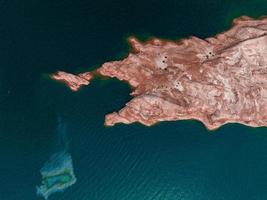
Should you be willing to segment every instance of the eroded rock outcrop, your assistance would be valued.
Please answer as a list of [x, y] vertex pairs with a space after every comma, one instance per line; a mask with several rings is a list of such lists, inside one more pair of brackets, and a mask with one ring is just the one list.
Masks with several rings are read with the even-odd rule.
[[[133, 91], [131, 94], [133, 98], [124, 108], [119, 111], [106, 115], [105, 124], [111, 126], [117, 123], [128, 123], [139, 122], [149, 126], [161, 121], [165, 121], [191, 119], [195, 119], [203, 122], [208, 129], [215, 129], [226, 123], [232, 122], [245, 124], [252, 127], [267, 126], [267, 18], [265, 17], [255, 20], [245, 16], [234, 20], [232, 28], [228, 31], [222, 33], [210, 38], [204, 39], [193, 37], [176, 41], [167, 41], [154, 38], [144, 43], [140, 42], [135, 38], [129, 38], [129, 42], [132, 46], [132, 50], [126, 58], [120, 61], [114, 61], [105, 63], [95, 72], [103, 76], [112, 77], [126, 81], [132, 86]], [[74, 90], [79, 89], [76, 86]]]
[[267, 126], [267, 18], [263, 18], [256, 20], [246, 17], [241, 17], [233, 21], [233, 27], [228, 31], [217, 35], [217, 36], [205, 39], [194, 37], [177, 41], [166, 41], [154, 38], [143, 44], [135, 38], [130, 38], [129, 41], [132, 46], [133, 50], [127, 57], [121, 61], [106, 62], [96, 71], [104, 76], [114, 77], [129, 82], [133, 89], [132, 94], [134, 98], [121, 110], [107, 115], [105, 121], [106, 125], [110, 126], [120, 122], [128, 124], [128, 123], [139, 122], [146, 125], [152, 125], [161, 121], [191, 119], [195, 119], [203, 122], [208, 129], [215, 129], [224, 124], [230, 122], [235, 122], [245, 124], [251, 126]]

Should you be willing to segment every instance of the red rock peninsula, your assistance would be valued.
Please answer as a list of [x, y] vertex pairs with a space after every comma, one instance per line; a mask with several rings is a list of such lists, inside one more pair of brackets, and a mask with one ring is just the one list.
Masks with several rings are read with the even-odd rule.
[[105, 63], [95, 72], [103, 76], [114, 77], [120, 80], [127, 81], [132, 87], [132, 93], [133, 99], [123, 108], [119, 111], [106, 115], [105, 124], [111, 126], [117, 123], [123, 123], [127, 124], [135, 122], [139, 122], [145, 125], [149, 126], [162, 121], [167, 121], [191, 119], [199, 120], [210, 130], [215, 129], [226, 123], [239, 123], [254, 127], [267, 126], [267, 17], [263, 17], [257, 20], [243, 16], [233, 21], [233, 25], [231, 29], [227, 31], [210, 38], [202, 39], [194, 37], [177, 41], [170, 41], [154, 38], [144, 43], [139, 41], [135, 38], [129, 38], [129, 42], [132, 46], [132, 50], [127, 57], [122, 60]]
[[58, 71], [57, 73], [51, 75], [52, 79], [57, 80], [63, 82], [73, 91], [78, 91], [82, 85], [88, 85], [93, 77], [92, 73], [90, 72], [81, 73], [77, 75], [71, 74], [72, 73], [67, 73], [62, 71]]

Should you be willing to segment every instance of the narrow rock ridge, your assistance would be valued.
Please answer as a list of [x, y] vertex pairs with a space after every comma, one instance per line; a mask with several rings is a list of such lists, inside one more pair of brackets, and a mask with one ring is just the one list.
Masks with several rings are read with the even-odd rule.
[[132, 87], [132, 93], [133, 99], [129, 102], [120, 111], [111, 113], [106, 115], [105, 122], [106, 126], [111, 126], [117, 123], [122, 123], [129, 124], [135, 122], [139, 122], [145, 125], [149, 126], [162, 121], [169, 121], [191, 119], [199, 120], [210, 130], [216, 129], [226, 123], [239, 123], [254, 127], [267, 126], [267, 18], [254, 19], [244, 16], [234, 20], [232, 28], [211, 38], [201, 39], [193, 36], [187, 39], [183, 39], [178, 41], [171, 41], [154, 38], [144, 43], [133, 37], [129, 38], [129, 42], [132, 46], [132, 50], [127, 57], [120, 61], [114, 61], [105, 63], [95, 72], [103, 76], [114, 77], [120, 80], [127, 81]]

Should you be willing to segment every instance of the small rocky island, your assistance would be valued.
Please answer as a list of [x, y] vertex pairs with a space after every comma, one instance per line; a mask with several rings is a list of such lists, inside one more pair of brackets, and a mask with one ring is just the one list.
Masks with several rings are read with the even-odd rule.
[[74, 92], [79, 90], [82, 85], [88, 85], [93, 77], [91, 72], [79, 73], [81, 74], [76, 75], [69, 73], [64, 72], [62, 71], [58, 71], [58, 72], [52, 75], [52, 79], [60, 81], [66, 84]]
[[[267, 16], [257, 19], [243, 16], [234, 20], [232, 28], [213, 37], [202, 39], [193, 36], [187, 39], [182, 39], [178, 41], [168, 41], [155, 38], [143, 43], [132, 37], [128, 38], [133, 50], [123, 60], [104, 63], [95, 73], [102, 76], [113, 77], [128, 82], [132, 87], [132, 94], [133, 98], [122, 110], [106, 115], [105, 124], [111, 126], [117, 123], [123, 123], [127, 124], [137, 122], [149, 126], [161, 121], [167, 121], [191, 119], [199, 120], [210, 130], [216, 129], [226, 123], [239, 123], [254, 127], [267, 126]], [[61, 74], [61, 79], [56, 76], [51, 76], [57, 80], [63, 80], [68, 83], [69, 87], [76, 92], [83, 83], [89, 84], [80, 76]]]

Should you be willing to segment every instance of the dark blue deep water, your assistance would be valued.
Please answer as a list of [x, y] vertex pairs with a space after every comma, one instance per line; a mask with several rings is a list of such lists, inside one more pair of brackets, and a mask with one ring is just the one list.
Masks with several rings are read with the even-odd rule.
[[267, 13], [267, 0], [150, 0], [121, 0], [117, 1], [89, 0], [0, 0], [0, 200], [38, 200], [35, 187], [41, 183], [40, 170], [49, 157], [58, 150], [58, 117], [65, 123], [69, 142], [69, 151], [72, 157], [77, 182], [63, 193], [53, 194], [49, 200], [267, 200], [267, 128], [251, 128], [236, 124], [226, 125], [214, 132], [208, 132], [200, 122], [192, 121], [164, 122], [149, 128], [138, 124], [130, 125], [118, 125], [109, 129], [103, 126], [105, 114], [122, 108], [129, 99], [130, 88], [125, 84], [115, 80], [106, 81], [94, 80], [90, 86], [74, 94], [63, 85], [50, 80], [46, 75], [59, 69], [71, 72], [78, 72], [93, 69], [106, 61], [117, 59], [127, 55], [128, 47], [126, 41], [127, 36], [132, 35], [142, 39], [152, 36], [173, 39], [195, 35], [199, 37], [208, 37], [229, 28], [231, 19], [244, 14], [256, 17]]

